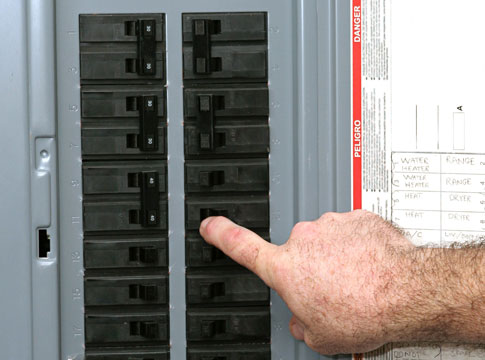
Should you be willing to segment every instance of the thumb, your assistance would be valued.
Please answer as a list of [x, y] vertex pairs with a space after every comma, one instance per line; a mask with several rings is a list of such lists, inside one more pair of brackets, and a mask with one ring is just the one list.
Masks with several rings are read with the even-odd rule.
[[253, 232], [236, 224], [224, 217], [209, 217], [202, 222], [200, 226], [200, 234], [209, 244], [214, 245], [235, 261], [252, 271], [262, 279], [268, 286], [273, 287], [273, 278], [272, 265], [275, 261], [274, 257], [278, 255], [277, 253], [278, 247], [266, 241]]

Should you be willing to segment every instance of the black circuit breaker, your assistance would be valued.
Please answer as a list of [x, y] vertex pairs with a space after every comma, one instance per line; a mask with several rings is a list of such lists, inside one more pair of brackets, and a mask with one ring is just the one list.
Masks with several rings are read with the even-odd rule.
[[185, 206], [186, 248], [187, 339], [189, 360], [234, 360], [243, 358], [250, 360], [270, 360], [270, 321], [269, 290], [261, 280], [229, 259], [221, 252], [205, 243], [198, 233], [200, 222], [210, 216], [225, 216], [242, 225], [251, 228], [269, 241], [269, 175], [268, 166], [269, 144], [269, 107], [267, 73], [267, 21], [265, 13], [196, 13], [183, 15], [185, 178], [186, 201]]
[[80, 15], [81, 96], [83, 177], [85, 297], [85, 332], [86, 356], [87, 360], [132, 359], [168, 360], [169, 337], [167, 231], [168, 225], [167, 202], [165, 39], [165, 20], [163, 14], [126, 14], [122, 15]]

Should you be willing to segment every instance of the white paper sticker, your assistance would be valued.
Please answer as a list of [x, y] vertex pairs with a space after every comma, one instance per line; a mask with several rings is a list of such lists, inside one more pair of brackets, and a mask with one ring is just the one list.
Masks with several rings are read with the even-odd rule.
[[[353, 75], [352, 147], [353, 207], [370, 210], [396, 223], [416, 245], [447, 246], [452, 243], [476, 241], [485, 235], [485, 115], [483, 109], [484, 99], [485, 68], [483, 64], [482, 15], [485, 11], [485, 0], [351, 0]], [[485, 349], [479, 346], [390, 344], [385, 348], [363, 358], [402, 359], [485, 359]]]

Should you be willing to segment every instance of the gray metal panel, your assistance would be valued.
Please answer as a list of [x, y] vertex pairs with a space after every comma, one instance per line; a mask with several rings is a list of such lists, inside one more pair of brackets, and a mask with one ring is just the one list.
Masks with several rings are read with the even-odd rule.
[[[288, 160], [293, 158], [293, 96], [292, 77], [293, 69], [292, 44], [293, 30], [292, 1], [271, 0], [264, 3], [257, 0], [247, 1], [243, 4], [219, 0], [201, 2], [193, 1], [160, 3], [156, 1], [146, 1], [142, 4], [129, 1], [105, 1], [101, 3], [93, 0], [81, 2], [71, 1], [57, 2], [57, 14], [59, 113], [59, 149], [60, 161], [61, 225], [62, 241], [61, 245], [62, 359], [81, 357], [83, 353], [83, 330], [82, 303], [72, 298], [72, 289], [79, 289], [82, 299], [82, 264], [72, 261], [72, 257], [82, 256], [81, 188], [71, 187], [71, 181], [80, 182], [80, 147], [79, 82], [78, 13], [89, 13], [166, 12], [167, 29], [168, 109], [168, 158], [169, 224], [169, 234], [171, 317], [171, 355], [173, 359], [184, 359], [186, 355], [185, 331], [185, 289], [183, 180], [179, 178], [183, 173], [183, 158], [182, 65], [181, 17], [183, 12], [268, 11], [270, 32], [269, 41], [273, 51], [270, 56], [270, 92], [272, 108], [271, 121], [276, 122], [272, 143], [275, 158], [278, 162], [278, 168], [273, 168], [273, 184], [279, 197], [275, 208], [284, 209], [273, 211], [272, 218], [274, 229], [273, 236], [276, 243], [285, 242], [294, 221], [292, 202], [288, 204], [288, 189], [293, 189], [292, 177], [294, 172], [292, 166], [288, 166]], [[273, 302], [274, 313], [273, 342], [280, 343], [277, 354], [286, 354], [290, 336], [287, 329], [288, 311], [282, 301], [275, 298]]]
[[11, 360], [32, 360], [32, 281], [31, 272], [32, 256], [30, 198], [30, 158], [28, 88], [26, 1], [16, 0], [4, 0], [2, 4], [2, 20], [0, 24], [0, 32], [5, 35], [0, 38], [1, 49], [0, 56], [0, 81], [3, 90], [0, 99], [0, 187], [1, 191], [0, 222], [0, 283], [2, 287], [0, 294], [0, 323], [2, 327], [0, 345], [2, 359]]
[[[349, 2], [335, 0], [247, 1], [243, 4], [220, 0], [200, 2], [194, 1], [160, 3], [154, 0], [140, 2], [111, 0], [101, 3], [91, 0], [82, 3], [72, 0], [57, 2], [59, 98], [59, 143], [61, 227], [61, 279], [63, 359], [81, 358], [83, 353], [82, 256], [82, 211], [80, 143], [78, 13], [163, 12], [167, 14], [168, 85], [169, 155], [171, 306], [172, 320], [184, 318], [185, 312], [185, 292], [183, 182], [178, 176], [183, 173], [182, 83], [181, 16], [182, 12], [269, 11], [271, 126], [271, 234], [274, 243], [284, 243], [294, 223], [301, 219], [312, 219], [329, 210], [347, 211], [350, 207], [350, 84]], [[37, 358], [56, 359], [56, 302], [55, 280], [42, 285], [43, 281], [56, 278], [55, 200], [50, 202], [54, 216], [42, 218], [43, 206], [49, 203], [49, 197], [34, 198], [32, 210], [36, 218], [33, 227], [50, 225], [53, 245], [48, 261], [34, 261], [36, 249], [35, 233], [25, 226], [25, 220], [30, 218], [30, 171], [25, 159], [32, 159], [32, 165], [37, 165], [38, 153], [47, 148], [51, 155], [48, 163], [39, 164], [32, 186], [32, 190], [51, 191], [51, 200], [55, 193], [55, 143], [47, 138], [55, 136], [52, 63], [53, 1], [32, 0], [27, 10], [25, 2], [7, 0], [7, 16], [0, 26], [12, 36], [2, 38], [2, 45], [17, 56], [17, 61], [2, 57], [2, 83], [10, 85], [2, 98], [2, 126], [0, 146], [3, 167], [9, 175], [0, 177], [2, 189], [25, 189], [17, 192], [3, 191], [0, 212], [3, 234], [15, 234], [15, 238], [2, 235], [2, 265], [10, 270], [4, 274], [16, 273], [16, 281], [12, 282], [10, 276], [3, 279], [2, 304], [9, 311], [2, 314], [2, 323], [12, 325], [0, 340], [0, 346], [7, 359], [33, 359], [31, 329], [36, 335], [34, 345]], [[279, 297], [272, 293], [272, 346], [274, 359], [318, 358], [292, 339], [286, 326], [291, 315]], [[185, 322], [171, 320], [172, 358], [185, 359]], [[29, 71], [33, 74], [30, 87], [32, 127], [32, 144], [28, 140], [28, 115], [25, 99], [29, 98], [27, 73], [26, 28], [31, 34]], [[35, 302], [36, 319], [32, 320], [30, 284], [40, 297]], [[30, 15], [28, 28], [25, 15]], [[48, 172], [51, 183], [45, 181]], [[31, 272], [32, 259], [36, 267]], [[36, 137], [46, 138], [35, 142]]]
[[168, 178], [169, 210], [169, 245], [170, 325], [171, 359], [186, 359], [186, 324], [185, 320], [186, 312], [185, 269], [185, 200], [184, 177], [184, 131], [183, 122], [184, 118], [183, 109], [183, 71], [182, 66], [183, 62], [182, 33], [182, 15], [176, 12], [171, 11], [166, 14], [167, 38], [167, 70], [167, 79], [168, 89], [167, 93], [168, 127], [167, 137], [168, 153], [168, 166], [167, 170]]
[[[298, 38], [297, 44], [298, 56], [296, 71], [297, 77], [297, 99], [298, 115], [297, 122], [298, 144], [296, 149], [297, 159], [297, 221], [314, 220], [327, 211], [346, 211], [350, 210], [350, 69], [350, 2], [335, 0], [297, 0]], [[329, 359], [311, 352], [303, 345], [294, 358], [299, 359]]]
[[[33, 360], [58, 359], [60, 350], [59, 307], [57, 203], [57, 162], [55, 134], [56, 130], [55, 54], [54, 9], [54, 0], [29, 0], [27, 9], [28, 21], [29, 108], [31, 143], [31, 158], [32, 175], [31, 179], [32, 245], [33, 263], [32, 267], [33, 317]], [[50, 240], [50, 248], [47, 258], [38, 259], [39, 245], [38, 228], [46, 229]]]
[[[336, 178], [335, 174], [336, 162], [334, 151], [335, 145], [335, 66], [333, 54], [335, 43], [334, 14], [335, 2], [331, 0], [298, 0], [297, 16], [298, 22], [297, 32], [298, 36], [297, 44], [298, 56], [296, 71], [298, 88], [296, 102], [298, 110], [297, 125], [297, 186], [297, 221], [305, 221], [317, 219], [324, 212], [336, 210]], [[323, 359], [327, 358], [309, 350], [304, 344], [300, 342], [296, 359]]]
[[[92, 0], [81, 2], [71, 0], [57, 3], [58, 43], [60, 162], [61, 221], [62, 243], [61, 265], [62, 332], [62, 359], [75, 358], [83, 353], [83, 332], [82, 301], [77, 301], [75, 294], [82, 298], [82, 264], [76, 260], [82, 255], [82, 239], [80, 175], [80, 147], [78, 13], [166, 12], [167, 34], [168, 104], [169, 206], [171, 324], [171, 354], [174, 359], [185, 359], [185, 321], [180, 321], [185, 315], [185, 291], [183, 182], [179, 177], [183, 172], [182, 84], [181, 13], [186, 12], [269, 11], [269, 77], [271, 112], [270, 120], [271, 132], [271, 234], [273, 243], [284, 244], [296, 220], [317, 218], [323, 211], [348, 209], [350, 201], [347, 190], [350, 186], [350, 155], [348, 146], [350, 139], [349, 108], [349, 85], [345, 83], [349, 78], [348, 41], [345, 36], [348, 31], [348, 2], [333, 0], [295, 0], [247, 1], [242, 4], [226, 0], [170, 2], [164, 3], [148, 0], [142, 3], [110, 0], [102, 3]], [[291, 338], [287, 325], [291, 315], [283, 301], [272, 292], [272, 350], [274, 359], [317, 359], [319, 356]], [[337, 158], [335, 151], [336, 145], [344, 155]], [[332, 19], [335, 15], [346, 20], [342, 22]], [[317, 203], [314, 194], [319, 194]]]
[[[271, 119], [278, 119], [271, 122], [271, 136], [272, 142], [270, 164], [271, 180], [271, 238], [273, 243], [282, 244], [286, 242], [293, 226], [296, 222], [305, 219], [316, 219], [318, 212], [318, 204], [315, 200], [315, 190], [318, 194], [318, 134], [315, 130], [319, 123], [317, 101], [318, 86], [316, 74], [318, 40], [316, 32], [316, 0], [295, 0], [290, 16], [283, 28], [288, 31], [286, 44], [278, 45], [270, 40], [270, 69], [276, 65], [271, 62], [272, 57], [279, 60], [278, 50], [292, 50], [291, 67], [287, 73], [292, 75], [292, 81], [285, 84], [273, 84], [270, 78], [271, 89], [274, 94], [274, 85], [290, 87], [291, 92], [282, 104], [292, 104], [279, 116], [272, 107]], [[318, 359], [319, 355], [308, 349], [304, 343], [296, 341], [289, 332], [288, 323], [292, 315], [286, 305], [276, 293], [272, 291], [272, 358], [280, 360], [293, 359]]]
[[333, 150], [337, 161], [337, 179], [336, 183], [337, 205], [336, 210], [342, 212], [351, 210], [351, 119], [351, 37], [350, 33], [351, 29], [350, 12], [351, 8], [350, 1], [341, 1], [335, 0], [335, 10], [334, 17], [336, 20], [336, 34], [335, 39], [336, 43], [334, 49], [336, 56], [335, 61], [336, 77], [335, 81], [336, 107], [336, 111], [335, 118], [337, 122], [336, 127], [336, 137], [337, 141], [336, 146]]

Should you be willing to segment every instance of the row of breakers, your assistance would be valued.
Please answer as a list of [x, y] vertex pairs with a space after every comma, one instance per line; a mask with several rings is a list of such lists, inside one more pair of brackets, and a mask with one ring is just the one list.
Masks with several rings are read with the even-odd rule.
[[163, 14], [84, 15], [80, 19], [82, 145], [84, 206], [85, 324], [87, 360], [141, 359], [160, 360], [169, 358], [169, 321], [187, 321], [188, 356], [190, 360], [240, 359], [265, 360], [270, 358], [270, 318], [268, 289], [258, 278], [237, 266], [220, 252], [204, 243], [197, 231], [201, 220], [211, 215], [224, 215], [254, 230], [269, 240], [268, 162], [269, 144], [269, 104], [267, 82], [267, 20], [265, 13], [228, 13], [224, 14], [183, 14], [183, 45], [185, 174], [186, 210], [187, 319], [169, 319], [168, 266], [167, 137], [165, 19]]

